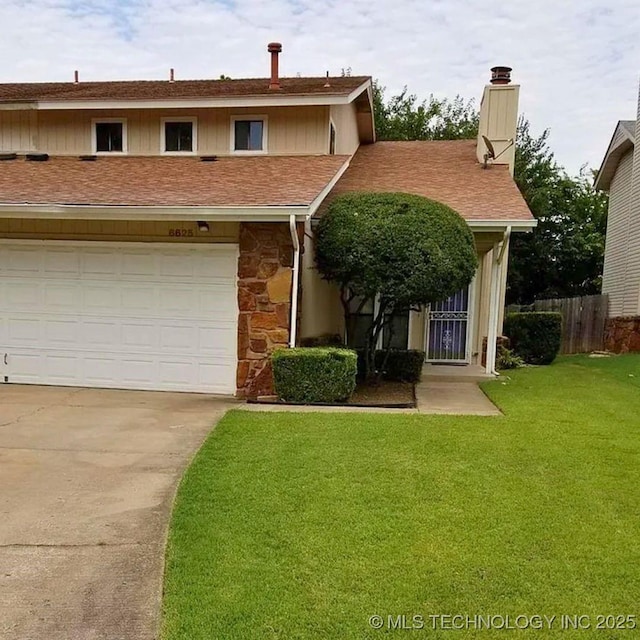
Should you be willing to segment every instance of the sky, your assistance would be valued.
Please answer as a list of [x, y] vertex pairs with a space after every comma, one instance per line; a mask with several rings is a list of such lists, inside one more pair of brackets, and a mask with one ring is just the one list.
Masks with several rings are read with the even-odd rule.
[[398, 93], [405, 85], [421, 98], [462, 96], [479, 100], [493, 65], [513, 66], [513, 81], [520, 84], [520, 110], [530, 121], [534, 135], [550, 128], [550, 145], [558, 162], [575, 175], [583, 164], [598, 168], [618, 119], [636, 119], [640, 63], [640, 2], [636, 0], [511, 0], [501, 3], [473, 0], [1, 0], [0, 16], [3, 32], [0, 42], [0, 82], [71, 81], [76, 68], [81, 80], [166, 79], [172, 66], [178, 79], [269, 76], [268, 41], [282, 41], [281, 75], [336, 75], [349, 67], [354, 75], [371, 75], [387, 88], [387, 95]]

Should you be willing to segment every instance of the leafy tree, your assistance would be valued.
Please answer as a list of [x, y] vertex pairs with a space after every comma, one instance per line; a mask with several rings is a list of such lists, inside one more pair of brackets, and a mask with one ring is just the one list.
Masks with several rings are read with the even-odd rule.
[[[548, 144], [549, 130], [536, 137], [531, 134], [529, 121], [521, 116], [518, 126], [515, 167], [515, 181], [539, 225], [532, 233], [513, 235], [511, 242], [507, 295], [507, 303], [529, 304], [537, 298], [585, 295], [600, 292], [608, 200], [606, 195], [593, 189], [591, 174], [584, 167], [579, 176], [571, 177], [556, 162]], [[478, 112], [473, 101], [465, 101], [458, 96], [453, 100], [437, 100], [432, 96], [421, 102], [405, 88], [400, 94], [385, 99], [385, 88], [374, 82], [374, 104], [376, 128], [379, 140], [428, 140], [476, 138], [478, 128]]]
[[438, 100], [433, 95], [419, 103], [417, 96], [409, 93], [406, 87], [397, 95], [385, 102], [385, 89], [376, 82], [374, 86], [374, 111], [377, 136], [379, 140], [444, 140], [473, 138], [477, 135], [479, 116], [473, 100], [466, 102], [459, 96], [452, 100], [444, 99]]
[[[464, 220], [453, 210], [443, 204], [413, 195], [397, 193], [349, 193], [335, 199], [321, 220], [317, 231], [316, 260], [322, 277], [339, 285], [348, 333], [353, 331], [355, 319], [360, 311], [379, 296], [379, 306], [373, 317], [365, 345], [365, 369], [368, 379], [375, 373], [375, 347], [385, 326], [394, 327], [390, 320], [392, 314], [446, 298], [470, 283], [477, 267], [477, 260], [472, 233]], [[386, 346], [389, 351], [390, 339]]]
[[511, 244], [507, 292], [507, 303], [529, 304], [537, 299], [595, 294], [600, 292], [605, 243], [608, 196], [593, 189], [593, 175], [584, 166], [579, 176], [572, 178], [556, 162], [548, 144], [549, 129], [536, 138], [531, 135], [529, 123], [521, 117], [519, 124], [515, 168], [515, 180], [539, 225], [532, 233], [514, 235]]

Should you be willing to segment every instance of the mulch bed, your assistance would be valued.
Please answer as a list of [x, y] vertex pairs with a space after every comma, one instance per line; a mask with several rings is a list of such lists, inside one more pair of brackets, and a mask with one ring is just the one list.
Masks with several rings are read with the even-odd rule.
[[344, 403], [305, 403], [283, 402], [274, 396], [262, 397], [255, 399], [247, 399], [249, 403], [267, 404], [335, 406], [387, 407], [392, 408], [412, 408], [416, 406], [414, 383], [382, 381], [376, 384], [368, 383], [359, 383], [350, 399]]
[[400, 382], [392, 382], [382, 381], [377, 384], [359, 383], [347, 404], [358, 406], [409, 407], [416, 407], [415, 397], [414, 386], [412, 383]]

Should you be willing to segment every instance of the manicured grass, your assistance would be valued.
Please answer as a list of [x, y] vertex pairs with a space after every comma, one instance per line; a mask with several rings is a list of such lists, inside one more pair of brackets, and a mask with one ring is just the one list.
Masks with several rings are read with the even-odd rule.
[[[165, 586], [163, 634], [164, 640], [256, 639], [420, 637], [437, 638], [633, 638], [639, 630], [596, 630], [597, 615], [640, 615], [640, 356], [593, 359], [579, 356], [561, 359], [552, 366], [511, 371], [509, 380], [487, 383], [484, 389], [506, 414], [496, 418], [401, 415], [230, 412], [216, 428], [188, 470], [180, 489], [170, 531]], [[557, 616], [550, 629], [525, 631], [475, 630], [433, 630], [432, 614], [487, 615], [540, 615]], [[590, 630], [560, 630], [560, 615], [589, 615]], [[390, 630], [387, 616], [406, 616], [405, 626], [420, 625], [420, 615], [427, 630]], [[373, 630], [368, 621], [373, 613], [383, 616], [384, 630]]]

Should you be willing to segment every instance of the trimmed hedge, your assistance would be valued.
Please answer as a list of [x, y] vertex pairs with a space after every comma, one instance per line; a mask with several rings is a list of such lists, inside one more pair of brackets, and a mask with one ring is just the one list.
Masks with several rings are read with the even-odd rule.
[[283, 401], [305, 403], [329, 403], [343, 401], [349, 398], [356, 386], [357, 356], [355, 352], [348, 349], [332, 347], [314, 347], [310, 348], [278, 349], [271, 355], [275, 390], [278, 395]]
[[514, 352], [528, 364], [546, 365], [552, 363], [560, 351], [562, 324], [562, 314], [555, 312], [519, 312], [507, 314], [504, 324], [504, 332], [510, 339], [511, 346]]
[[[420, 380], [425, 358], [425, 352], [418, 350], [400, 350], [392, 349], [389, 354], [384, 370], [382, 373], [382, 379], [387, 381], [416, 383]], [[364, 350], [358, 350], [358, 375], [360, 378], [364, 377], [365, 366], [364, 361]], [[375, 365], [378, 370], [382, 367], [386, 352], [383, 350], [377, 350], [375, 354]]]

